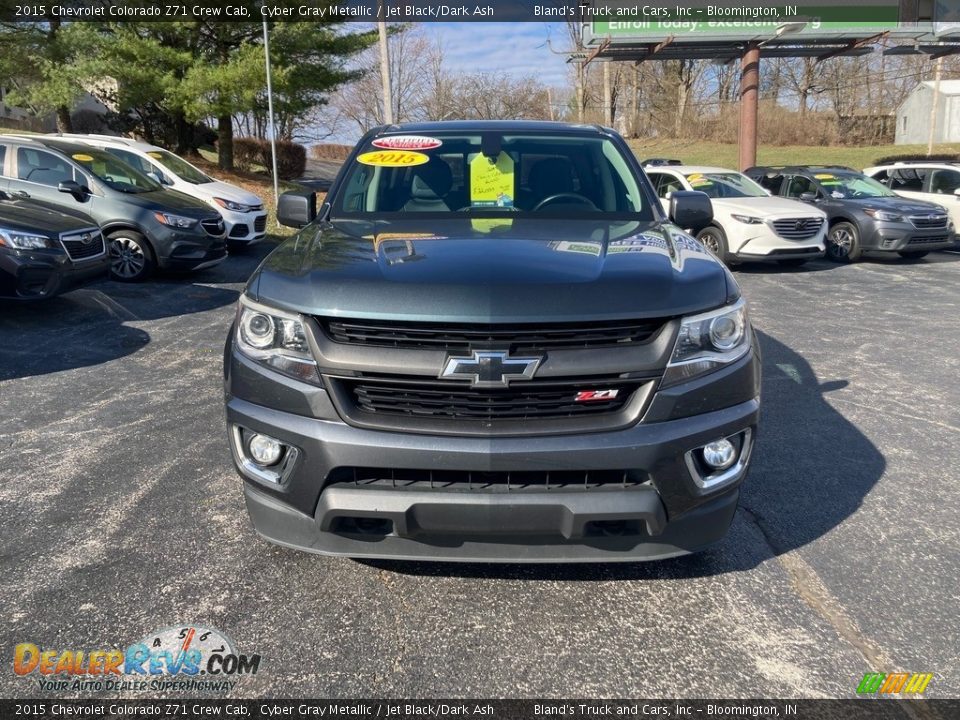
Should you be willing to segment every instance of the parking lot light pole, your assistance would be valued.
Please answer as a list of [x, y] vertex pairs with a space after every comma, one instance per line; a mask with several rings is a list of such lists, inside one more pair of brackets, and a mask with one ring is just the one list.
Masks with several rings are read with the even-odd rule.
[[279, 203], [279, 190], [277, 170], [276, 137], [276, 131], [274, 121], [274, 114], [272, 94], [272, 87], [271, 64], [269, 49], [268, 26], [266, 19], [263, 19], [263, 31], [265, 54], [266, 76], [268, 100], [268, 119], [271, 145], [272, 165], [272, 173], [275, 199], [275, 203]]
[[743, 171], [752, 166], [756, 166], [757, 152], [757, 129], [760, 51], [758, 44], [754, 42], [748, 44], [741, 61], [740, 125], [739, 130], [739, 170]]

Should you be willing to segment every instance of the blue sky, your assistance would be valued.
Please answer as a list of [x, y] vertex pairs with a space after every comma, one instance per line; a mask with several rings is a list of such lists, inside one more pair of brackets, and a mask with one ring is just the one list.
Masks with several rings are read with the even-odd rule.
[[440, 38], [444, 44], [446, 64], [449, 70], [467, 72], [490, 71], [519, 75], [534, 75], [547, 85], [564, 85], [566, 73], [565, 56], [554, 54], [546, 44], [549, 37], [555, 50], [565, 49], [567, 45], [563, 23], [529, 22], [492, 23], [480, 22], [422, 23], [421, 30], [429, 36]]

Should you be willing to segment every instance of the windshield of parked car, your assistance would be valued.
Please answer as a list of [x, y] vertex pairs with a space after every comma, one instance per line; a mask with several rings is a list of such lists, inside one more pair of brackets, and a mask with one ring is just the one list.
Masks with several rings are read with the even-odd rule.
[[858, 173], [816, 173], [814, 177], [828, 195], [836, 199], [854, 199], [878, 197], [896, 197], [895, 193], [877, 181]]
[[744, 175], [734, 172], [727, 173], [689, 173], [686, 177], [692, 189], [706, 193], [710, 197], [715, 199], [726, 198], [759, 197], [767, 197], [768, 193], [759, 185]]
[[105, 184], [115, 190], [127, 193], [143, 193], [163, 189], [159, 183], [107, 152], [92, 148], [85, 148], [81, 151], [73, 150], [64, 150], [72, 159]]
[[198, 169], [178, 156], [168, 151], [162, 150], [156, 151], [147, 151], [147, 156], [159, 163], [162, 166], [186, 182], [197, 185], [214, 182], [214, 179], [206, 175]]
[[598, 135], [559, 133], [532, 133], [475, 132], [391, 135], [380, 136], [360, 148], [332, 202], [332, 217], [409, 216], [415, 214], [451, 217], [515, 217], [529, 215], [574, 218], [609, 213], [633, 219], [654, 219], [653, 212], [629, 160], [612, 139]]

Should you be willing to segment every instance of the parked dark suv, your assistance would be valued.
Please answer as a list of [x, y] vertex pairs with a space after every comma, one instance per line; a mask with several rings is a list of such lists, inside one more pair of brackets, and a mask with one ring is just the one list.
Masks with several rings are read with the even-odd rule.
[[79, 213], [65, 213], [43, 203], [14, 199], [0, 192], [0, 299], [33, 300], [52, 297], [85, 282], [106, 276], [109, 264], [105, 243], [99, 228], [89, 217]]
[[829, 225], [825, 243], [827, 257], [838, 262], [854, 262], [865, 252], [897, 253], [904, 258], [915, 259], [923, 257], [931, 251], [950, 247], [954, 240], [954, 229], [946, 209], [933, 203], [902, 198], [880, 183], [850, 168], [834, 166], [765, 166], [749, 168], [745, 173], [773, 194], [812, 203], [827, 213]]
[[83, 211], [98, 223], [107, 239], [113, 278], [123, 281], [139, 281], [149, 276], [155, 267], [176, 270], [197, 270], [215, 265], [227, 257], [224, 223], [220, 215], [207, 204], [176, 191], [164, 189], [162, 185], [108, 153], [88, 145], [40, 136], [8, 136], [0, 136], [0, 148], [5, 155], [0, 188], [15, 198], [40, 200], [66, 209]]
[[537, 122], [445, 122], [383, 127], [366, 134], [346, 162], [317, 214], [312, 193], [282, 196], [279, 219], [302, 230], [271, 254], [248, 282], [226, 345], [225, 376], [229, 441], [255, 529], [272, 542], [314, 552], [354, 556], [519, 562], [617, 560], [666, 557], [697, 550], [722, 538], [733, 517], [757, 432], [760, 380], [758, 351], [739, 287], [725, 266], [680, 227], [702, 228], [712, 220], [710, 200], [700, 192], [678, 191], [671, 195], [670, 220], [624, 140], [606, 128]]

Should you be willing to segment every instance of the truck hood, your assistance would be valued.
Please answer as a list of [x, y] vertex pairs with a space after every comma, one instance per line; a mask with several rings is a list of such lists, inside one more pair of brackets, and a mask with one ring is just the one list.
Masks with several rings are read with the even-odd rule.
[[825, 213], [813, 205], [795, 200], [776, 197], [751, 197], [747, 198], [734, 198], [714, 199], [710, 200], [715, 207], [732, 213], [755, 216], [763, 218], [772, 217], [825, 217]]
[[671, 224], [632, 221], [451, 219], [439, 221], [337, 221], [309, 226], [270, 254], [248, 283], [248, 293], [263, 303], [311, 315], [421, 321], [439, 320], [482, 323], [563, 321], [674, 316], [718, 307], [740, 294], [737, 285], [724, 266], [700, 244]]
[[13, 230], [24, 232], [37, 233], [51, 237], [56, 237], [60, 234], [85, 229], [98, 228], [97, 222], [81, 212], [69, 212], [57, 209], [40, 201], [32, 200], [2, 200], [0, 204], [0, 226]]

